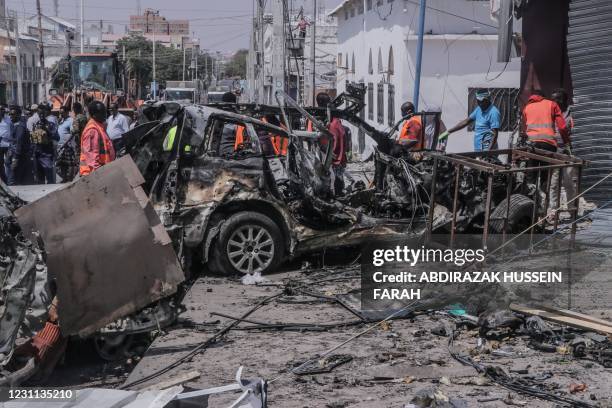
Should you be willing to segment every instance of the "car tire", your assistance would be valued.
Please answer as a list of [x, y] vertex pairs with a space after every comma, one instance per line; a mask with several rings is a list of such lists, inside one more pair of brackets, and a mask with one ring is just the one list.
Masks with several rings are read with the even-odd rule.
[[272, 271], [279, 265], [283, 258], [285, 250], [285, 246], [283, 236], [279, 227], [272, 219], [262, 213], [245, 211], [231, 215], [224, 223], [209, 253], [208, 267], [211, 272], [226, 275], [240, 275], [256, 273], [263, 274]]
[[[509, 204], [507, 233], [516, 233], [521, 232], [531, 224], [534, 205], [534, 201], [527, 197], [521, 194], [514, 194], [510, 196]], [[508, 200], [504, 198], [491, 214], [490, 219], [490, 231], [497, 233], [502, 233], [504, 228], [504, 220], [506, 216], [508, 205]]]

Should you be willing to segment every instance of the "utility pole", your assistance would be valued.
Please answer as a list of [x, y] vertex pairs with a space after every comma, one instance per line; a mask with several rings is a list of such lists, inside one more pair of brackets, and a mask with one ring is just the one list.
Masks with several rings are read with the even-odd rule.
[[39, 54], [40, 64], [41, 80], [44, 98], [47, 99], [46, 77], [45, 73], [44, 50], [43, 38], [42, 29], [42, 17], [40, 0], [37, 0], [38, 27], [39, 35]]
[[84, 0], [81, 0], [80, 3], [80, 52], [84, 54]]
[[264, 45], [263, 41], [264, 33], [264, 0], [257, 0], [256, 22], [255, 39], [256, 37], [255, 54], [255, 61], [256, 67], [254, 75], [255, 75], [255, 92], [254, 96], [255, 102], [259, 103], [263, 102], [264, 88]]
[[424, 31], [426, 11], [426, 0], [420, 0], [420, 4], [419, 27], [417, 48], [415, 81], [413, 99], [413, 103], [416, 111], [418, 111], [420, 88], [421, 73], [422, 61], [423, 45]]
[[273, 29], [272, 70], [272, 89], [269, 101], [264, 101], [264, 103], [273, 103], [275, 91], [286, 91], [285, 76], [286, 78], [285, 65], [286, 33], [284, 25], [285, 7], [285, 2], [282, 0], [274, 0], [273, 9]]
[[157, 93], [156, 74], [156, 42], [155, 25], [155, 21], [154, 19], [153, 26], [153, 34], [152, 55], [152, 80], [153, 92], [153, 99], [156, 100]]
[[195, 75], [195, 81], [199, 80], [198, 79], [198, 61], [199, 49], [199, 45], [197, 45], [195, 51], [195, 72], [194, 77]]
[[182, 76], [182, 80], [185, 81], [185, 77], [186, 61], [186, 51], [184, 41], [184, 37], [182, 37], [182, 41], [183, 57]]
[[204, 76], [205, 80], [209, 80], [210, 82], [210, 77], [208, 73], [208, 64], [209, 54], [207, 51], [204, 55], [204, 65], [205, 63], [204, 70]]
[[[20, 51], [19, 36], [17, 18], [17, 13], [15, 12], [12, 16], [13, 26], [15, 37], [15, 51], [17, 74], [17, 102], [19, 106], [23, 106], [24, 104], [23, 92], [21, 58]], [[10, 20], [7, 20], [7, 35], [9, 39], [9, 46], [10, 44], [10, 30], [8, 25]]]
[[311, 67], [312, 73], [311, 84], [312, 98], [312, 102], [311, 106], [315, 106], [316, 96], [316, 34], [317, 12], [317, 0], [313, 0], [313, 20], [311, 26]]

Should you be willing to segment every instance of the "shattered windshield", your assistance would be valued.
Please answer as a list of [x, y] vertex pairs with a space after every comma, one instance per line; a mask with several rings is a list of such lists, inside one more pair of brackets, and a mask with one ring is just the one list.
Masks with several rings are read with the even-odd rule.
[[107, 92], [115, 90], [116, 86], [114, 68], [114, 61], [112, 57], [88, 56], [90, 57], [76, 57], [71, 61], [72, 75], [75, 87], [84, 87], [90, 89], [95, 89]]

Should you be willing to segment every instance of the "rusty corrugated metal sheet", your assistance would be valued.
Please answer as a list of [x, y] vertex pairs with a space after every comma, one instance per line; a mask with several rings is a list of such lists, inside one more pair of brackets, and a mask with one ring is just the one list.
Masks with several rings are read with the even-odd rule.
[[[575, 126], [572, 137], [573, 141], [574, 153], [591, 162], [583, 175], [583, 189], [592, 185], [612, 171], [612, 3], [608, 0], [572, 0], [570, 5], [567, 44], [573, 82], [575, 103], [573, 109]], [[612, 195], [612, 177], [591, 191], [588, 197], [596, 201], [609, 200]]]

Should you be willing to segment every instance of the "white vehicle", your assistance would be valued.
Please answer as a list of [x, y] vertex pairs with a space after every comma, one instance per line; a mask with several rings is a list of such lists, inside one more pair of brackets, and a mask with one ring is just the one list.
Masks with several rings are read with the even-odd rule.
[[202, 90], [202, 86], [200, 81], [167, 81], [165, 90], [162, 99], [165, 101], [188, 101], [192, 103], [202, 103], [202, 95], [205, 94]]

